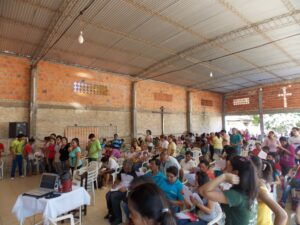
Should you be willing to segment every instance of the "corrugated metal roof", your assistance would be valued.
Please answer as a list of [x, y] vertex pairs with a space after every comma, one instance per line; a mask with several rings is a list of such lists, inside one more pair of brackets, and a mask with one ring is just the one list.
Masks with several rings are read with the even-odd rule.
[[[300, 4], [298, 0], [275, 0], [271, 1], [251, 0], [234, 0], [230, 1], [220, 0], [188, 0], [102, 0], [95, 1], [73, 25], [47, 54], [45, 58], [51, 60], [102, 69], [114, 72], [167, 82], [189, 87], [193, 87], [220, 92], [226, 92], [242, 88], [266, 83], [299, 78], [300, 70]], [[0, 51], [14, 52], [21, 55], [42, 56], [90, 0], [1, 0], [0, 5]], [[83, 45], [78, 44], [78, 35], [82, 29], [85, 41]], [[210, 70], [214, 73], [214, 78], [209, 77]]]

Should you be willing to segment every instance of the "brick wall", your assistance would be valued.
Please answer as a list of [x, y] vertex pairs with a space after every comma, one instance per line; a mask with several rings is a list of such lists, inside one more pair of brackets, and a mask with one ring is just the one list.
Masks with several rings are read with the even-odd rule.
[[15, 57], [5, 56], [1, 55], [0, 58], [0, 100], [7, 100], [28, 101], [29, 99], [29, 91], [30, 69], [30, 64], [28, 59]]
[[[52, 103], [56, 104], [59, 103], [71, 105], [94, 106], [117, 108], [130, 108], [130, 79], [124, 76], [123, 77], [101, 72], [63, 65], [45, 62], [41, 62], [38, 67], [38, 95], [37, 93], [39, 103]], [[107, 94], [99, 94], [101, 95], [94, 94], [74, 93], [73, 88], [74, 82], [100, 85], [107, 88]]]
[[[118, 133], [124, 137], [130, 137], [131, 81], [129, 77], [98, 71], [49, 62], [41, 62], [38, 66], [37, 95], [38, 108], [37, 113], [37, 132], [39, 139], [53, 132], [62, 134], [66, 126], [92, 126], [113, 125], [118, 127]], [[146, 129], [152, 129], [154, 134], [160, 134], [160, 116], [159, 111], [161, 106], [165, 106], [165, 132], [179, 134], [186, 131], [187, 92], [185, 88], [179, 86], [147, 80], [137, 82], [137, 129], [139, 135], [143, 135]], [[4, 55], [0, 55], [0, 75], [1, 79], [0, 110], [1, 117], [0, 122], [0, 137], [7, 137], [8, 122], [28, 121], [28, 104], [30, 93], [29, 89], [30, 81], [30, 61], [25, 58]], [[221, 126], [221, 95], [207, 92], [195, 91], [193, 95], [193, 130], [197, 132], [202, 129], [215, 130], [215, 126]], [[87, 94], [74, 92], [73, 88], [74, 82], [78, 82], [100, 86], [108, 91], [100, 94]], [[212, 106], [201, 106], [201, 99], [212, 101]], [[208, 114], [201, 118], [203, 110]]]
[[[263, 102], [263, 109], [264, 113], [268, 113], [300, 111], [300, 104], [299, 100], [300, 94], [300, 81], [292, 83], [280, 83], [269, 85], [262, 86]], [[226, 102], [225, 100], [226, 106], [226, 114], [251, 114], [258, 113], [258, 103], [259, 87], [254, 87], [256, 88], [251, 88], [244, 90], [239, 91], [226, 95]], [[232, 101], [235, 99], [246, 98], [248, 97], [250, 102], [246, 105], [242, 105], [234, 106]], [[282, 88], [287, 87], [286, 92], [293, 95], [287, 97], [287, 108], [284, 107], [284, 102], [283, 97], [277, 96], [283, 93]]]

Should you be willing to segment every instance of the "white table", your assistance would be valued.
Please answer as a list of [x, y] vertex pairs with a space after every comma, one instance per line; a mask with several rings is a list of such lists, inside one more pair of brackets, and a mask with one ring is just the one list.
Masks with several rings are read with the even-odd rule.
[[[62, 214], [68, 212], [77, 208], [81, 208], [82, 205], [90, 205], [90, 196], [86, 190], [82, 187], [73, 186], [71, 192], [66, 193], [62, 193], [61, 196], [52, 199], [40, 198], [38, 199], [33, 197], [27, 196], [19, 195], [15, 204], [12, 211], [16, 216], [21, 225], [27, 217], [35, 215], [42, 212], [43, 216], [44, 224], [48, 224], [50, 219], [56, 218]], [[81, 211], [80, 213], [80, 224], [81, 222]]]

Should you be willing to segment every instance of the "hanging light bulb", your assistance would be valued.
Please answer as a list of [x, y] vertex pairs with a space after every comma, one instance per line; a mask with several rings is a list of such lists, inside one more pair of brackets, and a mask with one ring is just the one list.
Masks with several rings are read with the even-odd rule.
[[78, 38], [78, 42], [81, 44], [85, 43], [84, 42], [83, 33], [84, 32], [80, 31], [80, 34]]
[[210, 73], [210, 77], [213, 77], [213, 73], [211, 71]]

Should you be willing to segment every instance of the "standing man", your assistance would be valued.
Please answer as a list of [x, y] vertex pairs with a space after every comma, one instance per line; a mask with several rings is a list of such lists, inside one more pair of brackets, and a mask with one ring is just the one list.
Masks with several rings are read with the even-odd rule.
[[23, 156], [22, 158], [23, 153], [24, 143], [25, 143], [23, 139], [24, 135], [22, 134], [18, 134], [17, 138], [13, 141], [12, 142], [10, 146], [10, 151], [12, 155], [12, 165], [11, 176], [11, 180], [14, 180], [16, 167], [18, 166], [19, 174], [20, 177], [24, 177], [23, 174], [23, 164], [22, 166], [23, 160]]
[[88, 136], [89, 140], [88, 147], [87, 146], [88, 152], [88, 160], [89, 162], [94, 161], [98, 161], [99, 153], [101, 149], [100, 141], [94, 136], [96, 135], [92, 133]]

